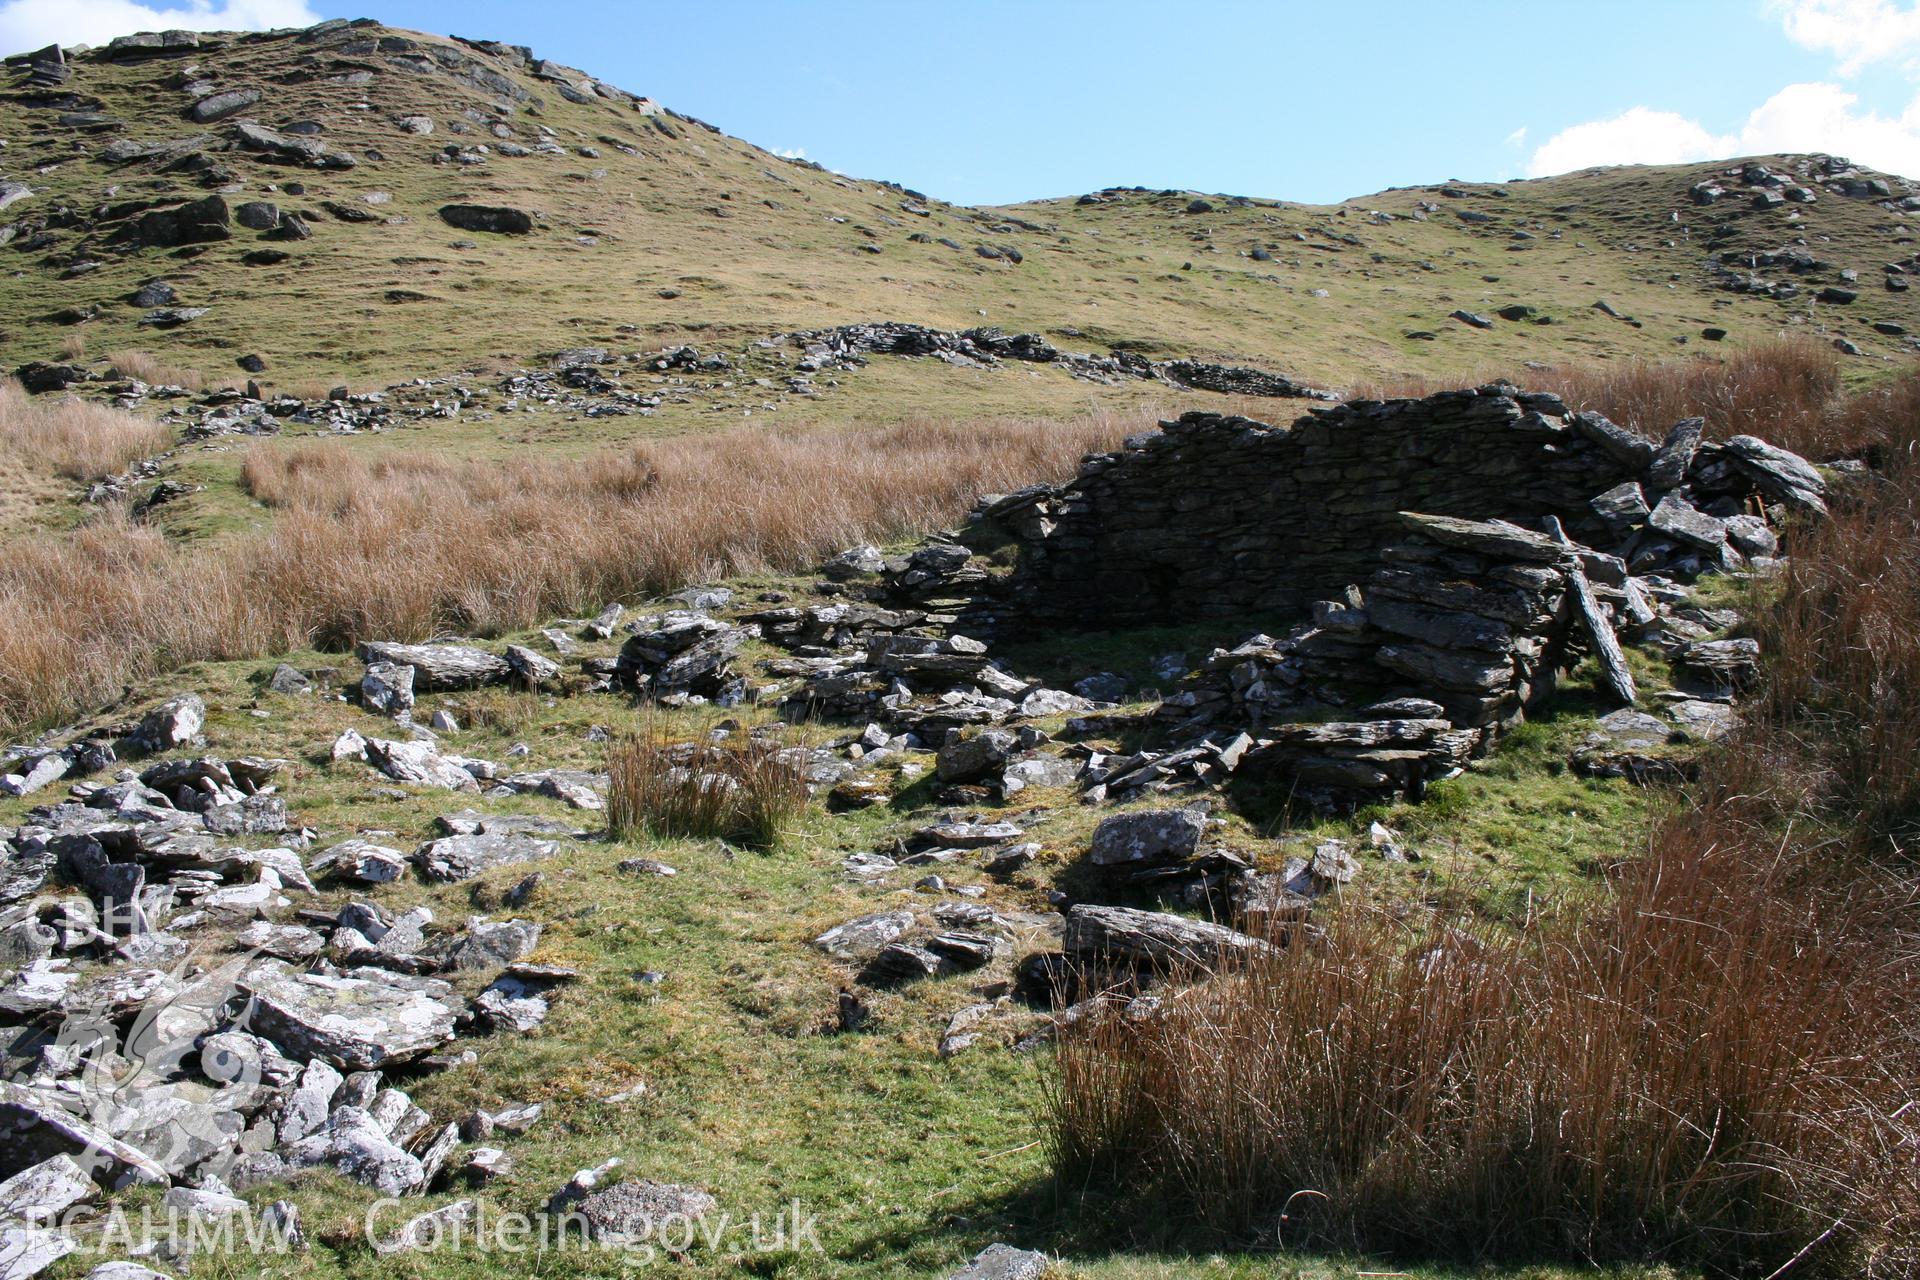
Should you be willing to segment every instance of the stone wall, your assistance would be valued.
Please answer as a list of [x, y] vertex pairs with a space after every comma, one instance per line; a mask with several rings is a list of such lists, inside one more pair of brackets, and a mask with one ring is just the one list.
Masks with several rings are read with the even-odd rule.
[[1050, 628], [1107, 629], [1227, 617], [1305, 618], [1311, 604], [1371, 578], [1385, 546], [1402, 538], [1399, 511], [1530, 522], [1547, 513], [1561, 517], [1575, 537], [1599, 530], [1591, 499], [1639, 475], [1653, 448], [1600, 419], [1569, 415], [1559, 399], [1496, 385], [1407, 400], [1350, 403], [1312, 411], [1288, 427], [1194, 412], [1115, 453], [1088, 459], [1076, 480], [1062, 487], [1035, 489], [983, 504], [968, 542], [983, 546], [1004, 534], [1018, 545], [1018, 566], [999, 588], [991, 606], [1004, 634]]

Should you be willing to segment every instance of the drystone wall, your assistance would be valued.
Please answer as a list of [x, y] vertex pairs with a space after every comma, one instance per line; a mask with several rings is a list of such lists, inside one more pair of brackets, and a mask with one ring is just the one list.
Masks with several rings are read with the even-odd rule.
[[1336, 598], [1347, 585], [1366, 582], [1379, 566], [1381, 550], [1404, 535], [1398, 512], [1531, 522], [1546, 514], [1560, 516], [1574, 536], [1602, 534], [1591, 499], [1636, 477], [1654, 452], [1651, 445], [1592, 415], [1570, 415], [1557, 397], [1495, 386], [1387, 402], [1353, 402], [1311, 412], [1288, 427], [1205, 413], [1191, 413], [1113, 454], [1093, 456], [1069, 485], [1029, 490], [983, 505], [975, 529], [981, 536], [1011, 535], [1020, 563], [993, 603], [1004, 630], [1117, 628], [1225, 617], [1304, 618], [1314, 600]]
[[[1658, 445], [1591, 412], [1569, 413], [1558, 398], [1497, 384], [1412, 400], [1357, 402], [1312, 411], [1289, 427], [1196, 412], [1084, 463], [1075, 481], [983, 500], [958, 539], [935, 540], [885, 568], [891, 596], [923, 606], [968, 636], [1014, 638], [1049, 631], [1097, 631], [1222, 619], [1267, 630], [1211, 657], [1162, 702], [1155, 719], [1181, 748], [1153, 761], [1154, 785], [1166, 785], [1175, 761], [1206, 779], [1224, 771], [1287, 773], [1314, 800], [1416, 793], [1484, 748], [1552, 689], [1556, 675], [1584, 650], [1598, 657], [1603, 683], [1622, 705], [1638, 697], [1617, 634], [1657, 625], [1660, 600], [1686, 597], [1682, 585], [1707, 572], [1769, 567], [1779, 548], [1774, 528], [1787, 512], [1824, 513], [1824, 479], [1807, 461], [1748, 435], [1707, 443], [1700, 418], [1678, 422]], [[1140, 785], [1150, 770], [1131, 761], [1116, 779], [1096, 779], [1104, 795]]]

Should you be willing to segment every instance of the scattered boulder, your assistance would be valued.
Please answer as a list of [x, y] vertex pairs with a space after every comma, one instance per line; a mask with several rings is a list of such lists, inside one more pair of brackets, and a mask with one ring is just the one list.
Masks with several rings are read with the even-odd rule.
[[212, 94], [196, 101], [187, 111], [187, 118], [196, 123], [205, 124], [217, 122], [238, 114], [259, 102], [263, 96], [260, 91], [253, 89], [241, 89]]
[[964, 1266], [950, 1273], [945, 1280], [1041, 1280], [1052, 1265], [1047, 1255], [1035, 1251], [1019, 1249], [1003, 1243], [994, 1243], [980, 1251]]
[[473, 773], [462, 765], [440, 754], [431, 742], [419, 741], [398, 742], [380, 739], [365, 739], [364, 743], [365, 759], [394, 780], [457, 791], [479, 791], [478, 783]]
[[1256, 959], [1272, 953], [1272, 944], [1225, 927], [1172, 914], [1106, 906], [1075, 905], [1067, 916], [1065, 950], [1070, 954], [1089, 959], [1121, 962], [1158, 968], [1212, 970], [1228, 958]]
[[241, 150], [261, 154], [270, 160], [320, 169], [346, 169], [354, 167], [357, 162], [352, 156], [331, 151], [317, 138], [306, 136], [290, 136], [251, 122], [241, 121], [232, 127], [233, 139]]
[[1096, 866], [1147, 865], [1183, 861], [1194, 856], [1207, 828], [1207, 818], [1204, 810], [1187, 808], [1174, 810], [1148, 810], [1117, 814], [1102, 821], [1093, 834], [1090, 859]]
[[386, 663], [414, 668], [414, 688], [421, 691], [465, 690], [506, 682], [513, 669], [507, 660], [470, 646], [447, 644], [412, 645], [387, 642], [362, 642], [355, 652], [364, 663]]
[[377, 660], [366, 665], [360, 687], [361, 702], [366, 709], [377, 714], [397, 716], [410, 712], [415, 704], [414, 684], [416, 667]]
[[430, 881], [443, 883], [469, 880], [492, 868], [548, 859], [558, 855], [559, 846], [553, 841], [518, 832], [487, 832], [449, 836], [427, 842], [416, 852], [414, 860], [424, 878]]
[[522, 235], [530, 233], [534, 228], [533, 217], [524, 211], [512, 208], [463, 204], [448, 204], [439, 209], [440, 217], [450, 225], [461, 230], [502, 234]]
[[569, 1206], [567, 1212], [583, 1221], [591, 1238], [605, 1245], [634, 1244], [657, 1238], [663, 1233], [682, 1234], [718, 1207], [713, 1196], [699, 1188], [644, 1179], [627, 1179], [588, 1194]]
[[175, 696], [148, 713], [141, 719], [135, 736], [140, 746], [151, 752], [165, 751], [190, 741], [199, 734], [205, 722], [206, 709], [204, 701], [196, 694], [186, 693]]
[[848, 921], [825, 932], [814, 940], [814, 945], [834, 959], [851, 963], [867, 963], [914, 925], [914, 915], [909, 910], [874, 913]]
[[231, 213], [225, 199], [218, 193], [168, 209], [149, 210], [127, 225], [127, 234], [142, 247], [170, 247], [222, 241], [231, 238]]

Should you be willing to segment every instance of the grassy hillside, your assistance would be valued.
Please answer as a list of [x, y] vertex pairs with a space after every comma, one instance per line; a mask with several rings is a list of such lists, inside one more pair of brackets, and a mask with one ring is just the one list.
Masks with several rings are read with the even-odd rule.
[[[11, 67], [0, 100], [0, 176], [32, 189], [0, 215], [14, 231], [0, 259], [0, 328], [15, 359], [138, 349], [220, 379], [238, 375], [237, 357], [262, 356], [266, 382], [287, 386], [316, 379], [377, 383], [588, 344], [640, 349], [674, 339], [734, 343], [782, 330], [875, 318], [1041, 331], [1065, 348], [1239, 357], [1334, 385], [1381, 374], [1456, 371], [1483, 363], [1665, 355], [1718, 327], [1735, 343], [1793, 328], [1847, 338], [1878, 361], [1907, 349], [1873, 321], [1920, 330], [1915, 302], [1881, 288], [1882, 265], [1912, 255], [1911, 233], [1891, 207], [1818, 189], [1818, 202], [1757, 209], [1736, 181], [1718, 204], [1696, 208], [1686, 192], [1725, 164], [1606, 170], [1496, 187], [1469, 183], [1401, 189], [1325, 207], [1184, 192], [1128, 191], [972, 210], [793, 162], [513, 49], [356, 24], [311, 32], [202, 37], [199, 48], [133, 59], [76, 54], [59, 88], [31, 87], [24, 62]], [[138, 250], [114, 239], [142, 210], [212, 193], [306, 213], [311, 239], [281, 243], [236, 225], [228, 241]], [[1823, 263], [1788, 302], [1721, 290], [1705, 264], [1714, 252], [1775, 250], [1804, 242]], [[238, 124], [251, 120], [352, 160], [352, 168], [315, 168], [233, 148]], [[535, 215], [527, 235], [456, 231], [437, 215], [450, 202], [513, 206]], [[169, 331], [143, 325], [131, 295], [149, 280], [167, 280], [202, 316]], [[238, 115], [198, 125], [186, 111], [210, 90], [259, 92]], [[1808, 301], [1847, 269], [1860, 274], [1859, 301], [1838, 307]], [[1536, 313], [1480, 331], [1448, 317], [1458, 308], [1490, 316], [1513, 305]], [[117, 164], [132, 144], [201, 138], [198, 146]], [[291, 255], [278, 265], [245, 265], [263, 247]]]

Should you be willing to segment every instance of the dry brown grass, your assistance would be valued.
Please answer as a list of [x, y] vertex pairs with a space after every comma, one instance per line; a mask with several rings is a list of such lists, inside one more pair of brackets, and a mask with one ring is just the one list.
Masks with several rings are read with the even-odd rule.
[[1880, 923], [1845, 919], [1847, 908], [1783, 910], [1810, 891], [1790, 863], [1730, 837], [1722, 814], [1666, 831], [1655, 860], [1627, 870], [1612, 901], [1580, 924], [1524, 936], [1441, 928], [1415, 938], [1386, 917], [1344, 918], [1323, 947], [1304, 947], [1168, 999], [1160, 1016], [1087, 1018], [1063, 1039], [1049, 1095], [1058, 1169], [1068, 1179], [1102, 1175], [1148, 1201], [1238, 1238], [1269, 1235], [1294, 1194], [1284, 1242], [1404, 1254], [1758, 1263], [1763, 1275], [1837, 1221], [1864, 1243], [1920, 1201], [1911, 1163], [1914, 1117], [1898, 1113], [1912, 1093], [1886, 1049], [1883, 1018], [1905, 1012], [1911, 957], [1834, 940], [1885, 935]]
[[153, 385], [179, 386], [191, 391], [205, 390], [211, 384], [198, 367], [179, 366], [139, 350], [117, 350], [107, 354], [106, 359], [115, 377], [138, 380]]
[[[1616, 868], [1595, 911], [1501, 934], [1455, 919], [1416, 937], [1386, 917], [1343, 917], [1325, 944], [1213, 980], [1168, 1001], [1164, 1016], [1141, 1019], [1110, 1013], [1083, 1020], [1063, 1039], [1048, 1103], [1057, 1167], [1064, 1179], [1103, 1176], [1165, 1213], [1169, 1204], [1234, 1237], [1283, 1229], [1286, 1239], [1409, 1253], [1683, 1261], [1724, 1273], [1913, 1276], [1920, 1259], [1920, 942], [1912, 868], [1920, 831], [1920, 374], [1818, 411], [1796, 352], [1781, 371], [1740, 383], [1783, 387], [1798, 448], [1868, 451], [1881, 470], [1850, 496], [1837, 497], [1834, 520], [1798, 540], [1785, 579], [1754, 601], [1771, 678], [1686, 808], [1652, 831], [1647, 854]], [[1724, 430], [1741, 424], [1742, 397], [1686, 368], [1674, 380], [1722, 397], [1698, 402], [1651, 385], [1645, 372], [1607, 384], [1611, 415], [1636, 402], [1665, 417], [1719, 406]]]
[[957, 519], [978, 494], [1070, 474], [1080, 456], [1151, 425], [1144, 416], [1056, 421], [924, 421], [864, 431], [756, 430], [643, 444], [624, 454], [574, 461], [475, 462], [407, 456], [371, 459], [348, 443], [256, 448], [244, 464], [250, 492], [277, 510], [269, 530], [186, 549], [125, 521], [103, 520], [73, 536], [21, 541], [0, 564], [0, 726], [17, 727], [67, 717], [118, 694], [123, 685], [198, 660], [263, 656], [309, 647], [344, 648], [366, 638], [420, 639], [444, 631], [484, 634], [524, 628], [561, 614], [727, 576], [802, 568], [857, 541], [894, 541]]
[[275, 394], [311, 402], [327, 400], [333, 390], [343, 385], [339, 382], [313, 378], [304, 378], [270, 383], [270, 389]]
[[[1529, 390], [1556, 392], [1572, 406], [1596, 411], [1658, 440], [1681, 418], [1704, 415], [1715, 438], [1751, 433], [1810, 456], [1828, 458], [1852, 447], [1845, 412], [1837, 409], [1842, 385], [1840, 357], [1831, 347], [1809, 339], [1790, 337], [1733, 349], [1723, 354], [1662, 361], [1631, 361], [1539, 369], [1486, 369], [1470, 380], [1475, 383], [1505, 380]], [[1408, 376], [1355, 387], [1351, 396], [1372, 399], [1422, 395], [1463, 385], [1462, 381]]]
[[58, 475], [85, 483], [124, 471], [131, 462], [160, 453], [173, 445], [172, 431], [161, 424], [70, 397], [29, 397], [12, 378], [0, 380], [0, 453], [25, 470]]
[[609, 832], [619, 840], [647, 834], [662, 838], [720, 838], [762, 848], [776, 846], [804, 811], [809, 800], [804, 749], [740, 733], [709, 743], [674, 742], [659, 723], [649, 721], [634, 735], [615, 744], [606, 755], [610, 782], [607, 811]]

